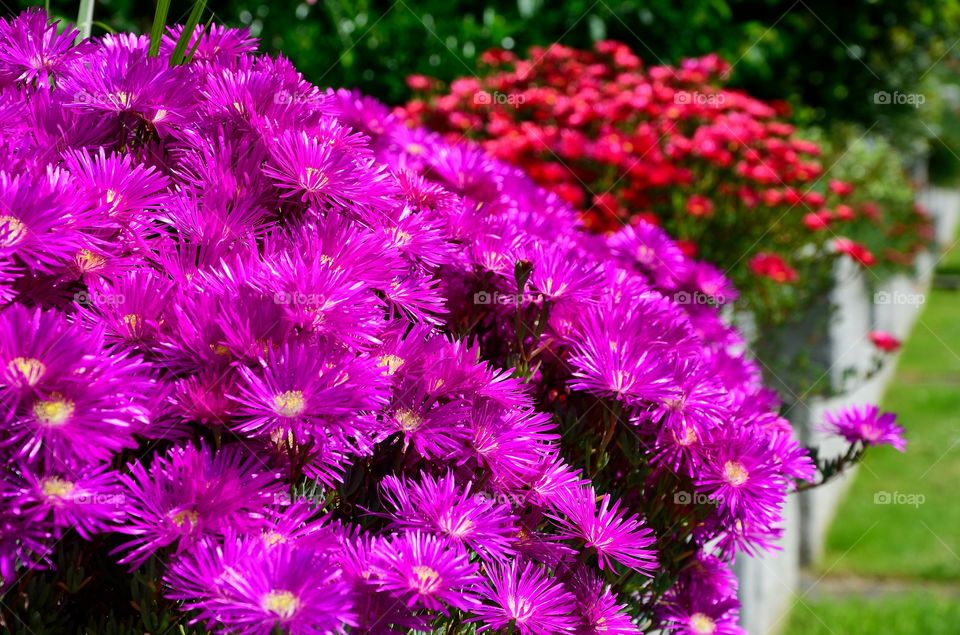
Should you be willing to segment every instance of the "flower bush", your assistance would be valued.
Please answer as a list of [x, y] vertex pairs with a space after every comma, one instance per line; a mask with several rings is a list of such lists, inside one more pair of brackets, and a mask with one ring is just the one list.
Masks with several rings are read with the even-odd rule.
[[[883, 206], [864, 198], [861, 186], [877, 174], [863, 174], [862, 180], [850, 182], [829, 176], [835, 162], [820, 163], [821, 146], [801, 136], [776, 107], [723, 86], [729, 65], [715, 55], [685, 61], [680, 67], [656, 66], [648, 68], [623, 44], [601, 41], [593, 51], [580, 51], [557, 45], [532, 51], [526, 60], [499, 49], [484, 54], [485, 77], [456, 79], [445, 94], [440, 83], [416, 75], [408, 81], [424, 95], [406, 106], [404, 116], [456, 138], [477, 138], [492, 155], [522, 167], [532, 178], [583, 211], [585, 225], [596, 232], [615, 232], [623, 223], [651, 222], [661, 224], [686, 252], [724, 269], [741, 293], [741, 307], [749, 308], [760, 333], [783, 326], [812, 309], [831, 290], [835, 258], [845, 257], [881, 276], [911, 265], [931, 237], [929, 217], [899, 196]], [[766, 366], [784, 377], [800, 364], [792, 357], [783, 362], [765, 358]], [[809, 380], [823, 376], [823, 369], [813, 368]]]
[[[73, 45], [76, 33], [48, 24], [44, 12], [32, 11], [0, 23], [0, 272], [0, 398], [3, 402], [0, 567], [5, 595], [0, 621], [13, 632], [149, 632], [300, 633], [516, 630], [521, 633], [632, 633], [662, 627], [678, 633], [738, 633], [736, 583], [729, 569], [733, 554], [771, 548], [781, 533], [779, 510], [797, 481], [819, 483], [879, 442], [904, 447], [894, 416], [869, 407], [835, 413], [828, 424], [851, 443], [842, 458], [817, 463], [799, 446], [736, 331], [721, 321], [716, 304], [736, 294], [720, 271], [689, 258], [658, 226], [640, 222], [603, 237], [584, 232], [568, 204], [474, 146], [454, 146], [424, 129], [409, 129], [382, 105], [351, 91], [322, 91], [306, 82], [286, 60], [256, 56], [248, 33], [216, 27], [193, 36], [186, 65], [170, 64], [178, 29], [169, 30], [153, 57], [147, 38], [123, 33]], [[679, 292], [713, 298], [711, 302], [676, 303]]]

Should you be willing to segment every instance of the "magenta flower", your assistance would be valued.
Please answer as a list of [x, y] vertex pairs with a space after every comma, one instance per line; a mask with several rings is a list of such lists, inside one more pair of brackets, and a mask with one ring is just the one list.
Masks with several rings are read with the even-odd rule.
[[51, 461], [51, 469], [62, 469], [63, 465], [108, 460], [116, 451], [136, 446], [133, 435], [144, 431], [148, 424], [151, 409], [153, 380], [140, 359], [106, 351], [101, 332], [86, 333], [77, 323], [68, 326], [62, 316], [55, 312], [30, 311], [20, 305], [0, 312], [0, 361], [6, 380], [1, 394], [5, 410], [6, 446], [14, 448], [15, 454], [31, 462], [40, 458]]
[[618, 599], [609, 586], [598, 577], [585, 570], [579, 570], [572, 586], [578, 605], [577, 614], [581, 617], [576, 630], [577, 635], [641, 635], [639, 628], [634, 624], [626, 610], [626, 606], [618, 603]]
[[12, 258], [33, 272], [49, 273], [69, 262], [73, 255], [86, 245], [79, 231], [90, 222], [91, 208], [77, 204], [74, 193], [63, 172], [51, 171], [13, 175], [0, 169], [0, 256]]
[[446, 540], [416, 531], [405, 533], [377, 544], [372, 567], [377, 581], [383, 590], [393, 593], [403, 601], [409, 608], [420, 607], [448, 614], [448, 606], [470, 611], [476, 602], [475, 596], [478, 579], [476, 575], [477, 565], [470, 562], [466, 553]]
[[778, 460], [764, 437], [753, 430], [742, 429], [734, 431], [724, 431], [724, 436], [714, 435], [708, 455], [698, 479], [698, 485], [723, 509], [737, 519], [768, 519], [778, 517], [786, 486], [786, 480], [780, 469]]
[[577, 607], [575, 596], [558, 581], [548, 576], [547, 571], [529, 561], [522, 563], [515, 559], [503, 564], [489, 563], [486, 567], [487, 587], [480, 589], [484, 603], [472, 610], [480, 624], [477, 631], [498, 630], [512, 624], [521, 635], [556, 635], [562, 633], [573, 633], [578, 621], [573, 612]]
[[662, 308], [652, 303], [635, 307], [599, 307], [588, 310], [583, 318], [581, 330], [573, 335], [574, 352], [570, 358], [574, 379], [570, 384], [573, 388], [630, 402], [666, 400], [674, 397], [677, 391], [674, 382], [676, 364], [667, 350], [665, 341], [646, 341], [642, 336], [653, 320], [664, 319]]
[[328, 203], [368, 205], [385, 208], [396, 191], [391, 188], [385, 169], [374, 163], [361, 135], [352, 131], [332, 118], [322, 123], [316, 135], [292, 131], [282, 134], [273, 146], [272, 163], [264, 168], [265, 174], [274, 179], [287, 196], [311, 204]]
[[321, 444], [331, 439], [344, 443], [350, 434], [347, 424], [359, 410], [374, 409], [384, 401], [383, 389], [374, 380], [379, 374], [368, 360], [340, 355], [325, 356], [322, 350], [307, 345], [293, 344], [279, 350], [269, 349], [261, 372], [257, 373], [247, 368], [240, 369], [242, 381], [232, 398], [239, 404], [237, 429], [242, 432], [265, 435], [293, 433], [297, 439], [316, 438]]
[[117, 531], [133, 537], [115, 550], [122, 555], [120, 562], [135, 568], [161, 547], [176, 543], [179, 550], [206, 535], [219, 535], [227, 529], [256, 526], [263, 505], [275, 501], [282, 491], [275, 477], [256, 455], [251, 454], [238, 445], [232, 445], [215, 452], [205, 447], [174, 448], [165, 455], [156, 457], [147, 469], [139, 461], [130, 468], [130, 474], [121, 477], [126, 489], [125, 496], [127, 515], [126, 523]]
[[458, 487], [451, 472], [437, 479], [423, 473], [417, 481], [389, 476], [380, 484], [384, 500], [392, 509], [389, 516], [394, 527], [408, 531], [419, 529], [464, 545], [486, 557], [502, 558], [511, 552], [510, 545], [517, 532], [510, 506], [499, 502], [493, 497], [471, 491], [472, 482], [463, 487]]
[[562, 530], [564, 537], [583, 541], [586, 548], [596, 550], [600, 570], [613, 566], [615, 562], [650, 576], [656, 565], [656, 554], [650, 547], [656, 542], [653, 533], [636, 515], [620, 510], [620, 501], [612, 502], [609, 493], [598, 497], [592, 486], [583, 485], [570, 488], [557, 497], [554, 503], [557, 513], [550, 516]]
[[857, 406], [853, 405], [840, 410], [826, 413], [826, 423], [823, 427], [824, 431], [842, 436], [850, 443], [861, 442], [864, 446], [889, 445], [901, 452], [905, 451], [906, 445], [903, 428], [896, 424], [896, 415], [890, 412], [881, 413], [876, 405], [867, 405]]
[[69, 471], [58, 473], [36, 474], [28, 466], [17, 469], [24, 479], [18, 490], [12, 497], [13, 512], [34, 518], [37, 523], [48, 523], [59, 531], [73, 528], [82, 537], [89, 540], [92, 535], [117, 527], [124, 515], [125, 496], [119, 485], [117, 474], [102, 467], [88, 468], [79, 474]]
[[17, 82], [47, 84], [51, 78], [60, 74], [68, 62], [86, 52], [89, 47], [82, 45], [74, 48], [73, 42], [79, 34], [77, 30], [69, 26], [61, 31], [58, 28], [60, 22], [50, 22], [46, 13], [34, 7], [9, 20], [0, 20], [0, 79], [5, 84]]
[[0, 590], [4, 591], [18, 579], [17, 570], [24, 566], [31, 569], [45, 569], [50, 565], [48, 557], [54, 547], [54, 532], [49, 525], [39, 522], [31, 515], [17, 515], [7, 512], [0, 519]]
[[664, 230], [645, 221], [637, 224], [623, 227], [620, 231], [610, 237], [608, 241], [610, 249], [615, 258], [625, 266], [636, 268], [646, 274], [658, 286], [668, 289], [676, 288], [678, 282], [689, 275], [690, 262], [673, 240], [669, 238]]
[[347, 626], [356, 624], [348, 588], [326, 553], [297, 548], [289, 544], [265, 545], [257, 539], [227, 534], [223, 547], [209, 539], [198, 542], [195, 546], [175, 559], [165, 579], [170, 597], [186, 601], [184, 607], [198, 612], [192, 622], [204, 621], [217, 632], [245, 635], [269, 635], [277, 630], [315, 635], [344, 632]]

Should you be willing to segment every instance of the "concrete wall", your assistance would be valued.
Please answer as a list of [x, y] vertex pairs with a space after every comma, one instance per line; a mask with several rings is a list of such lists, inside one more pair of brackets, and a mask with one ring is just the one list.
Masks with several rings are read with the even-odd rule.
[[[919, 257], [914, 275], [900, 275], [882, 282], [843, 260], [836, 273], [837, 283], [831, 299], [838, 309], [830, 326], [829, 353], [831, 366], [829, 372], [836, 387], [843, 387], [838, 395], [828, 399], [799, 397], [787, 413], [804, 444], [820, 446], [827, 457], [845, 451], [845, 443], [816, 431], [825, 411], [846, 405], [879, 402], [894, 373], [896, 360], [888, 358], [882, 364], [866, 335], [872, 329], [887, 330], [903, 340], [907, 337], [924, 303], [940, 253], [940, 249]], [[740, 580], [741, 624], [750, 635], [775, 635], [784, 625], [798, 587], [800, 567], [821, 557], [827, 529], [850, 482], [850, 474], [824, 487], [792, 496], [785, 509], [785, 532], [780, 551], [755, 558], [738, 558], [734, 568]], [[960, 218], [960, 191], [926, 187], [917, 198], [934, 216], [938, 244], [941, 248], [952, 245]], [[847, 377], [847, 369], [854, 369], [854, 378]]]

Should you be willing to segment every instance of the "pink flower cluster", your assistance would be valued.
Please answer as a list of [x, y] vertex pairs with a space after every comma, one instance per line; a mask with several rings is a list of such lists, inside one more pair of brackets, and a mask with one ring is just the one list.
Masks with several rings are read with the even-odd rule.
[[[568, 204], [473, 146], [452, 146], [433, 133], [406, 127], [378, 103], [347, 91], [322, 91], [303, 80], [287, 61], [254, 55], [255, 43], [245, 32], [215, 27], [194, 38], [188, 64], [170, 66], [176, 30], [168, 32], [154, 58], [147, 38], [122, 33], [73, 46], [75, 31], [58, 32], [39, 11], [0, 21], [0, 400], [0, 458], [0, 576], [11, 597], [25, 597], [39, 582], [74, 619], [143, 619], [151, 611], [188, 611], [192, 622], [217, 631], [243, 634], [495, 630], [510, 626], [525, 634], [626, 633], [661, 627], [680, 633], [738, 633], [733, 554], [770, 547], [780, 534], [780, 509], [795, 479], [814, 479], [816, 466], [797, 442], [736, 333], [717, 312], [736, 292], [718, 270], [690, 259], [661, 229], [642, 222], [603, 238], [583, 231]], [[870, 410], [835, 424], [854, 445], [900, 439], [891, 417]], [[121, 563], [161, 592], [153, 604], [137, 604], [96, 565], [107, 559]], [[78, 600], [58, 574], [85, 566], [96, 606]], [[80, 545], [70, 558], [57, 544]]]

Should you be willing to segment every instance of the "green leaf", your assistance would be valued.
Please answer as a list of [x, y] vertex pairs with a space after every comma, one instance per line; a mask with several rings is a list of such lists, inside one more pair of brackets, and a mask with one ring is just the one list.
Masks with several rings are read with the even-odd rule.
[[185, 55], [186, 49], [207, 4], [206, 0], [195, 0], [193, 8], [185, 24], [171, 57], [170, 65], [175, 66], [183, 63]]
[[196, 40], [190, 50], [186, 57], [186, 63], [192, 62], [203, 35], [205, 34], [210, 27], [213, 21], [214, 17], [212, 14], [203, 27], [201, 31], [197, 36]]
[[150, 45], [148, 55], [152, 57], [158, 56], [162, 37], [165, 28], [171, 0], [158, 0], [150, 35]]
[[93, 15], [95, 0], [80, 0], [80, 4], [77, 21], [77, 26], [79, 33], [76, 39], [77, 43], [90, 37], [93, 21]]

